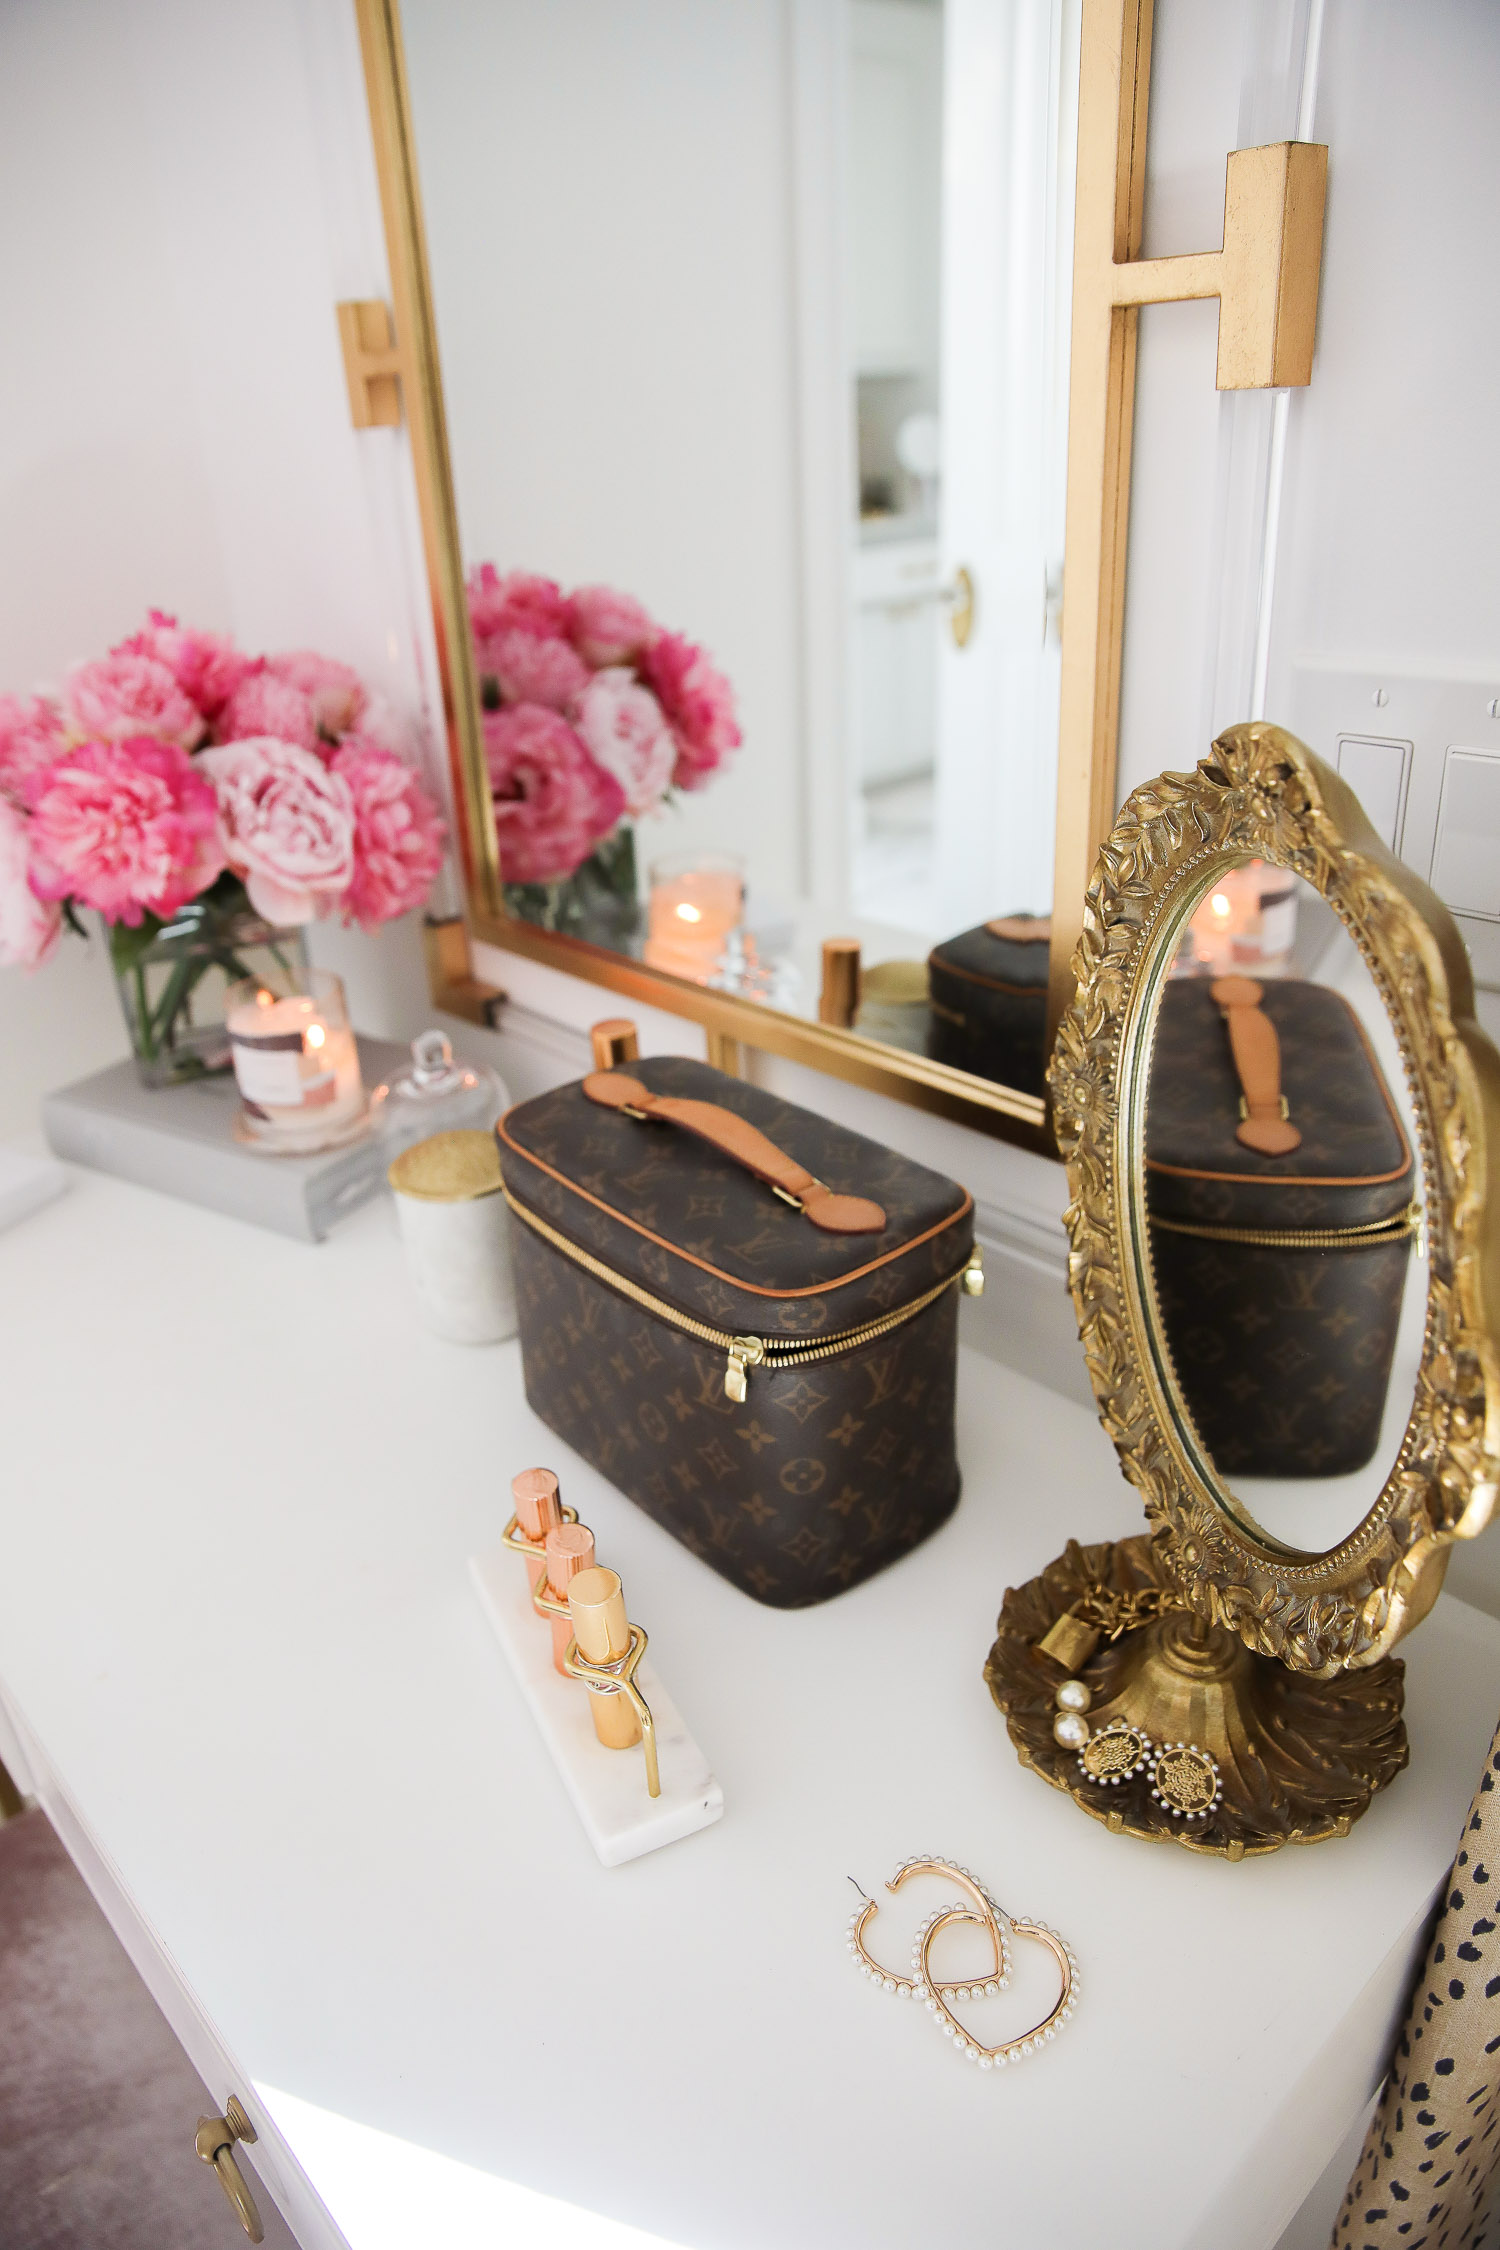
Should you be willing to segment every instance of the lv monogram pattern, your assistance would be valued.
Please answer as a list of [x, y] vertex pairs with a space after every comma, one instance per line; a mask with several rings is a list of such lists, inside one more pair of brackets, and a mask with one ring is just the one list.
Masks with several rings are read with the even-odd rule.
[[669, 1326], [581, 1271], [518, 1221], [511, 1228], [527, 1396], [540, 1417], [633, 1501], [735, 1586], [773, 1607], [794, 1608], [819, 1602], [874, 1574], [934, 1531], [955, 1508], [960, 1484], [954, 1437], [957, 1289], [905, 1325], [853, 1352], [801, 1367], [751, 1370], [748, 1398], [738, 1405], [724, 1396], [724, 1355]]
[[1049, 952], [1046, 943], [1000, 939], [982, 925], [938, 945], [929, 956], [929, 983], [933, 1009], [930, 1045], [934, 1059], [1027, 1092], [1043, 1094], [1046, 1055], [1045, 1022]]
[[[1409, 1240], [1322, 1250], [1254, 1245], [1175, 1234], [1158, 1225], [1150, 1230], [1156, 1298], [1182, 1394], [1215, 1465], [1225, 1476], [1337, 1476], [1367, 1465], [1378, 1443], [1409, 1260]], [[1396, 1216], [1412, 1201], [1411, 1152], [1359, 1023], [1341, 995], [1297, 980], [1265, 980], [1262, 1005], [1279, 1033], [1282, 1087], [1303, 1144], [1284, 1158], [1265, 1157], [1237, 1141], [1240, 1089], [1223, 1020], [1204, 979], [1169, 983], [1158, 1018], [1148, 1101], [1147, 1194], [1150, 1214], [1192, 1224], [1285, 1230], [1335, 1230]]]
[[1225, 1475], [1284, 1477], [1333, 1476], [1364, 1467], [1376, 1449], [1391, 1369], [1409, 1254], [1408, 1240], [1330, 1251], [1280, 1249], [1175, 1235], [1153, 1228], [1151, 1246], [1157, 1300], [1183, 1398], [1218, 1470]]
[[972, 1242], [971, 1206], [954, 1182], [848, 1130], [688, 1058], [659, 1056], [630, 1067], [653, 1092], [715, 1102], [742, 1115], [833, 1189], [876, 1200], [888, 1216], [883, 1234], [844, 1236], [822, 1233], [731, 1159], [673, 1126], [633, 1120], [590, 1103], [575, 1083], [514, 1109], [501, 1123], [501, 1164], [511, 1192], [576, 1244], [681, 1311], [731, 1333], [814, 1340], [884, 1315], [963, 1266]]

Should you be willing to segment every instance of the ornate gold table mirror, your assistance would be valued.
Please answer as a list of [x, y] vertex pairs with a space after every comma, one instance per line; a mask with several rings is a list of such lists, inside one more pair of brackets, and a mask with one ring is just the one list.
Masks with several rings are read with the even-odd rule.
[[1145, 1506], [1151, 1535], [1066, 1554], [1007, 1597], [985, 1673], [1023, 1761], [1112, 1828], [1234, 1858], [1342, 1834], [1407, 1761], [1398, 1640], [1426, 1615], [1441, 1587], [1451, 1543], [1482, 1531], [1494, 1508], [1500, 1461], [1500, 1375], [1494, 1334], [1500, 1231], [1487, 1189], [1488, 1152], [1500, 1146], [1500, 1056], [1476, 1024], [1468, 955], [1445, 907], [1380, 842], [1341, 779], [1280, 728], [1259, 722], [1228, 729], [1193, 775], [1166, 774], [1131, 795], [1100, 852], [1049, 1082], [1069, 1178], [1070, 1283], [1099, 1413]]

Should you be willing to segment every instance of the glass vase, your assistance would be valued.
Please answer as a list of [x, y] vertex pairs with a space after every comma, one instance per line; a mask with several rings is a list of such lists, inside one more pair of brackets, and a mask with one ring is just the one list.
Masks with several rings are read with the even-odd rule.
[[504, 884], [503, 893], [508, 912], [535, 925], [617, 949], [638, 933], [641, 918], [634, 830], [623, 824], [602, 842], [571, 876], [550, 883]]
[[147, 915], [139, 926], [108, 925], [110, 956], [137, 1071], [144, 1085], [157, 1089], [230, 1069], [230, 1042], [224, 1019], [226, 991], [237, 981], [276, 972], [305, 987], [309, 968], [302, 930], [274, 928], [251, 910], [241, 887], [235, 883], [232, 896], [204, 894], [166, 921]]

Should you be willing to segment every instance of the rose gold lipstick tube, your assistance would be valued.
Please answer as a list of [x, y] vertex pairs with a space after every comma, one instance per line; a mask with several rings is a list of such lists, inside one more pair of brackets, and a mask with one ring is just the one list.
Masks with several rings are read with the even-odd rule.
[[[599, 1566], [578, 1571], [569, 1584], [567, 1596], [578, 1653], [594, 1665], [612, 1664], [628, 1655], [632, 1641], [619, 1575]], [[641, 1742], [641, 1726], [631, 1702], [623, 1693], [597, 1693], [589, 1689], [590, 1703], [597, 1739], [608, 1748], [627, 1748]]]
[[[512, 1496], [519, 1530], [529, 1540], [541, 1545], [549, 1532], [562, 1524], [559, 1484], [555, 1474], [546, 1468], [532, 1468], [519, 1473], [512, 1479]], [[534, 1591], [546, 1565], [540, 1558], [525, 1557], [529, 1586]]]
[[[562, 1523], [546, 1533], [545, 1592], [555, 1601], [567, 1603], [569, 1583], [578, 1573], [595, 1566], [595, 1544], [592, 1532], [584, 1525]], [[573, 1631], [570, 1617], [549, 1619], [552, 1631], [555, 1669], [566, 1677], [563, 1658]]]

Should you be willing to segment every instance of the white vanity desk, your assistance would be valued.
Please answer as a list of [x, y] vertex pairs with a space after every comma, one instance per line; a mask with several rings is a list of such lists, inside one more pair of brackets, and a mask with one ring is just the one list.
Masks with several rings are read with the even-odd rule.
[[[1449, 1598], [1408, 1645], [1413, 1765], [1346, 1841], [1235, 1866], [1111, 1836], [1019, 1767], [980, 1676], [1001, 1594], [1064, 1543], [1136, 1531], [1141, 1517], [1091, 1416], [989, 1361], [967, 1356], [960, 1402], [966, 1493], [955, 1520], [912, 1559], [824, 1609], [782, 1616], [736, 1595], [570, 1456], [525, 1408], [516, 1348], [452, 1348], [417, 1328], [387, 1207], [366, 1209], [315, 1250], [91, 1174], [0, 1240], [6, 1486], [0, 1502], [0, 1747], [46, 1804], [219, 2100], [237, 2091], [262, 2132], [246, 2166], [278, 2186], [307, 2250], [339, 2242], [305, 2183], [318, 2185], [352, 2245], [593, 2242], [598, 2231], [471, 2224], [473, 2176], [432, 2162], [424, 2228], [400, 2224], [403, 2141], [702, 2250], [911, 2250], [918, 2244], [1270, 2246], [1369, 2095], [1500, 1704], [1500, 1626]], [[723, 1823], [619, 1870], [597, 1865], [467, 1582], [465, 1558], [498, 1538], [514, 1468], [553, 1463], [651, 1635], [652, 1657], [724, 1785]], [[1011, 1907], [1062, 1929], [1080, 1956], [1083, 2002], [1054, 2047], [1001, 2075], [965, 2067], [918, 2009], [872, 1992], [843, 1950], [852, 1874], [874, 1895], [897, 1860], [926, 1850], [966, 1860]], [[304, 2104], [379, 2131], [342, 2137]]]

